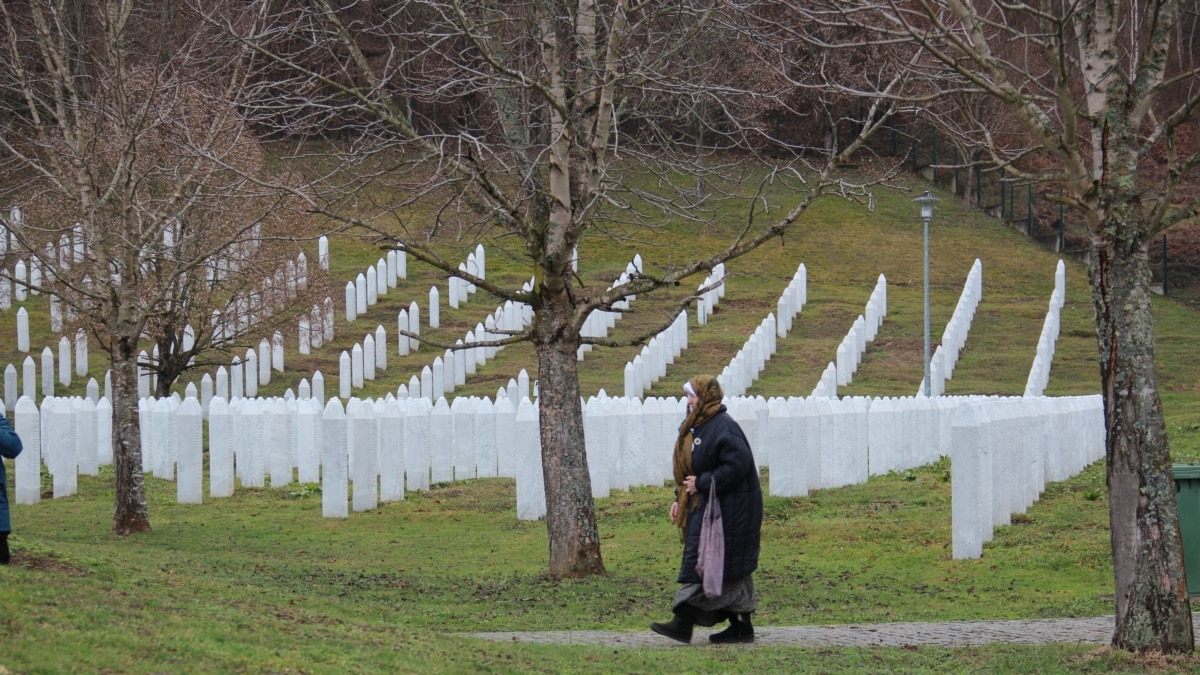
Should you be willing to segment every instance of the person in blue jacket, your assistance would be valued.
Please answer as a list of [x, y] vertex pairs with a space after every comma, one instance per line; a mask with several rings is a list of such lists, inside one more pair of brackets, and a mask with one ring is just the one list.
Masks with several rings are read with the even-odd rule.
[[[688, 401], [688, 413], [679, 431], [673, 458], [677, 498], [670, 508], [670, 519], [679, 527], [684, 544], [683, 558], [673, 605], [674, 618], [668, 623], [652, 623], [652, 631], [684, 643], [690, 642], [694, 625], [711, 626], [728, 619], [730, 627], [709, 636], [713, 643], [747, 643], [755, 640], [751, 617], [758, 605], [751, 574], [757, 569], [760, 547], [760, 534], [763, 515], [763, 501], [759, 475], [750, 446], [743, 431], [723, 404], [723, 392], [717, 380], [709, 375], [690, 379], [684, 386]], [[722, 593], [717, 598], [707, 597], [696, 568], [703, 515], [714, 480], [722, 514], [725, 549]]]
[[[6, 565], [10, 563], [10, 550], [8, 544], [8, 537], [11, 531], [10, 515], [7, 497], [7, 478], [4, 462], [0, 459], [0, 565]], [[10, 425], [5, 415], [0, 414], [0, 458], [15, 458], [19, 455], [23, 448], [22, 442]]]

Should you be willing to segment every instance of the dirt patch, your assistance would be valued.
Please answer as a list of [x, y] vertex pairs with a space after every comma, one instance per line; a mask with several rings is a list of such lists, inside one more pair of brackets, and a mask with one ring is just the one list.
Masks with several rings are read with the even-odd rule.
[[11, 567], [74, 576], [85, 576], [89, 574], [87, 570], [81, 567], [65, 562], [53, 557], [36, 553], [13, 550], [11, 561]]

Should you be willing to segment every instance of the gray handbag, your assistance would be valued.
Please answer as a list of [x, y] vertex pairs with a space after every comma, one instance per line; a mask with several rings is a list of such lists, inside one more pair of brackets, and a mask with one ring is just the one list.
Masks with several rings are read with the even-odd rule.
[[720, 503], [716, 493], [715, 480], [710, 482], [710, 494], [703, 516], [698, 551], [696, 570], [702, 580], [705, 597], [716, 598], [722, 594], [723, 582], [725, 543], [723, 533], [723, 524]]

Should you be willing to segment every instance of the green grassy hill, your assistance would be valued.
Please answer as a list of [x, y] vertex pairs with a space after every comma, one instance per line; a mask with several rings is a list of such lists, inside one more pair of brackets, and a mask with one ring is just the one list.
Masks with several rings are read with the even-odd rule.
[[[97, 478], [81, 477], [78, 495], [13, 507], [15, 566], [0, 569], [0, 672], [837, 672], [1143, 672], [1129, 656], [1081, 645], [882, 649], [772, 647], [659, 649], [485, 643], [463, 635], [482, 630], [602, 629], [647, 632], [649, 621], [667, 618], [678, 569], [679, 538], [664, 516], [672, 494], [668, 487], [639, 488], [596, 501], [606, 575], [561, 583], [545, 578], [547, 542], [545, 524], [516, 521], [513, 480], [493, 479], [445, 484], [343, 520], [323, 519], [318, 485], [249, 489], [196, 506], [176, 504], [174, 482], [146, 478], [152, 532], [118, 540], [110, 534], [114, 488], [111, 467]], [[1087, 616], [1112, 613], [1112, 573], [1103, 468], [1099, 462], [1069, 481], [1048, 486], [1038, 503], [998, 530], [980, 560], [951, 559], [949, 461], [799, 498], [767, 497], [761, 565], [754, 579], [760, 596], [757, 626]], [[889, 279], [889, 314], [846, 394], [912, 395], [921, 379], [922, 295], [921, 227], [915, 205], [904, 195], [880, 191], [875, 212], [832, 200], [812, 210], [789, 236], [729, 265], [728, 293], [707, 326], [691, 328], [688, 349], [651, 393], [678, 396], [681, 381], [698, 372], [718, 373], [768, 312], [800, 262], [807, 266], [809, 302], [751, 393], [767, 396], [808, 395], [882, 273]], [[931, 228], [934, 337], [949, 319], [973, 260], [983, 261], [983, 298], [948, 393], [1021, 394], [1052, 289], [1056, 258], [998, 222], [960, 208], [944, 194]], [[1199, 459], [1196, 361], [1190, 353], [1200, 316], [1170, 299], [1156, 299], [1160, 385], [1176, 459]], [[580, 276], [589, 284], [608, 285], [636, 252], [649, 270], [713, 250], [737, 231], [739, 220], [732, 214], [727, 223], [703, 229], [669, 222], [628, 242], [589, 237], [581, 248]], [[424, 306], [430, 284], [446, 282], [428, 268], [410, 262], [409, 279], [352, 326], [340, 321], [333, 346], [301, 359], [290, 337], [286, 371], [260, 393], [279, 394], [319, 367], [333, 390], [337, 356], [380, 324], [393, 331], [396, 311], [415, 299]], [[1068, 260], [1067, 298], [1048, 393], [1056, 396], [1099, 391], [1091, 307], [1082, 266]], [[594, 350], [580, 366], [584, 392], [622, 393], [624, 365], [638, 350]], [[332, 242], [332, 297], [340, 306], [344, 283], [381, 255], [369, 241], [343, 235]], [[506, 348], [458, 393], [489, 395], [533, 362], [528, 346]], [[618, 330], [631, 331], [662, 321], [673, 303], [700, 284], [699, 278], [667, 295], [638, 299]], [[357, 395], [376, 396], [395, 389], [436, 355], [426, 348], [405, 358], [390, 355], [388, 371]], [[443, 309], [442, 339], [458, 338], [496, 306], [479, 294], [458, 311]], [[516, 259], [489, 247], [488, 277], [518, 283], [532, 273]], [[45, 297], [29, 300], [36, 350], [59, 339], [49, 334]], [[15, 351], [15, 310], [0, 315], [0, 364], [24, 358]], [[93, 352], [90, 374], [101, 378], [106, 364]]]
[[[765, 316], [775, 310], [778, 297], [801, 262], [808, 271], [808, 303], [750, 394], [766, 396], [807, 396], [865, 304], [878, 274], [888, 278], [888, 314], [851, 384], [839, 393], [850, 395], [908, 396], [917, 391], [922, 375], [922, 229], [916, 205], [904, 194], [880, 189], [874, 211], [835, 198], [818, 203], [787, 236], [727, 265], [726, 295], [705, 327], [697, 325], [693, 311], [689, 319], [689, 346], [649, 394], [679, 396], [679, 383], [697, 373], [719, 373]], [[1058, 256], [1040, 248], [1020, 233], [943, 195], [931, 226], [931, 309], [934, 349], [956, 303], [973, 260], [983, 262], [983, 298], [946, 394], [1022, 394], [1050, 296]], [[287, 337], [286, 371], [260, 390], [260, 395], [280, 395], [319, 368], [326, 378], [327, 393], [335, 394], [338, 357], [380, 324], [389, 332], [389, 366], [355, 396], [381, 396], [405, 383], [443, 351], [427, 345], [405, 358], [396, 353], [396, 314], [414, 300], [422, 307], [422, 335], [450, 344], [461, 338], [500, 303], [480, 291], [456, 311], [446, 306], [447, 286], [445, 275], [410, 259], [407, 279], [351, 324], [344, 321], [344, 284], [386, 254], [368, 238], [342, 234], [331, 238], [330, 294], [337, 309], [336, 338], [309, 356], [298, 355], [294, 328]], [[635, 254], [640, 254], [649, 273], [717, 250], [739, 232], [745, 214], [731, 213], [717, 226], [670, 222], [622, 242], [593, 232], [580, 245], [579, 276], [585, 284], [605, 288], [615, 280]], [[1161, 391], [1176, 450], [1182, 457], [1200, 454], [1194, 402], [1200, 367], [1188, 352], [1188, 338], [1200, 324], [1200, 315], [1169, 298], [1155, 298]], [[1099, 392], [1093, 313], [1083, 264], [1067, 259], [1067, 297], [1047, 395]], [[623, 395], [623, 367], [641, 348], [595, 348], [580, 365], [582, 394]], [[536, 366], [531, 346], [515, 344], [480, 369], [454, 395], [491, 395], [524, 368], [536, 379]], [[620, 339], [667, 320], [681, 298], [702, 283], [699, 275], [674, 290], [637, 299], [611, 334]], [[485, 242], [489, 278], [517, 286], [532, 275], [531, 268], [493, 242]], [[32, 356], [39, 365], [42, 346], [57, 350], [59, 335], [51, 334], [45, 296], [22, 303], [31, 314]], [[24, 355], [15, 350], [15, 308], [0, 315], [0, 364], [12, 362], [20, 373]], [[428, 329], [428, 293], [436, 283], [442, 296], [441, 329]], [[476, 242], [443, 241], [446, 258], [461, 261]], [[107, 366], [105, 356], [92, 348], [89, 373], [100, 381]], [[82, 394], [84, 380], [76, 379], [65, 393]], [[261, 335], [252, 334], [243, 347], [257, 347]], [[777, 206], [789, 196], [770, 195]]]

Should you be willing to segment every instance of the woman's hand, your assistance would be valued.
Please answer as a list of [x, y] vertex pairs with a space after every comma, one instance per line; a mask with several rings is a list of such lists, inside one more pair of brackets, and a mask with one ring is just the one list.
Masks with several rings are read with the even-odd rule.
[[697, 494], [696, 481], [696, 475], [690, 475], [685, 478], [684, 482], [684, 486], [688, 494]]
[[669, 513], [671, 522], [676, 523], [678, 518], [679, 506], [678, 502], [672, 502]]

